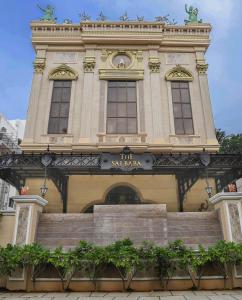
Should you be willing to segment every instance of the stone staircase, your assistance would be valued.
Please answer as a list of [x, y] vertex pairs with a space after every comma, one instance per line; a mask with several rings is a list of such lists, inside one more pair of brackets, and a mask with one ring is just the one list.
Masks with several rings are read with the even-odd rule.
[[200, 244], [207, 247], [222, 239], [222, 234], [219, 220], [215, 211], [208, 212], [171, 213], [167, 213], [165, 205], [104, 205], [94, 206], [94, 214], [41, 214], [39, 221], [36, 239], [37, 243], [50, 248], [61, 246], [67, 249], [76, 246], [80, 240], [85, 240], [100, 245], [105, 245], [124, 238], [129, 238], [137, 245], [141, 244], [143, 240], [148, 240], [160, 245], [165, 245], [169, 242], [179, 239], [184, 241], [186, 245], [195, 248]]
[[178, 239], [183, 240], [186, 245], [193, 248], [197, 248], [200, 243], [205, 247], [209, 247], [211, 245], [215, 243], [219, 240], [223, 239], [221, 227], [216, 210], [210, 212], [199, 212], [167, 213], [167, 225], [168, 231], [167, 235], [168, 237], [168, 241], [171, 242]]

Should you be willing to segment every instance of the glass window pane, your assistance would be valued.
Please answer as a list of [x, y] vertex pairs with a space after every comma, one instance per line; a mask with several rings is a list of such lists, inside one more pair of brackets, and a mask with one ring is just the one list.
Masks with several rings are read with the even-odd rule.
[[60, 102], [62, 97], [62, 89], [57, 87], [54, 87], [53, 90], [52, 98], [52, 102]]
[[180, 102], [180, 89], [172, 89], [172, 98], [173, 102]]
[[62, 102], [70, 102], [70, 95], [71, 89], [69, 88], [63, 88], [62, 91]]
[[176, 119], [174, 120], [175, 122], [175, 133], [178, 134], [183, 134], [185, 133], [183, 127], [183, 120], [181, 119]]
[[188, 82], [180, 82], [180, 88], [187, 88], [188, 90], [189, 86]]
[[117, 95], [116, 88], [109, 88], [108, 91], [108, 101], [111, 102], [117, 101]]
[[181, 102], [186, 103], [190, 103], [190, 99], [189, 90], [187, 89], [182, 89], [180, 90], [181, 94]]
[[136, 102], [136, 88], [129, 87], [131, 88], [127, 88], [127, 101], [130, 102]]
[[127, 116], [130, 117], [135, 117], [137, 116], [136, 107], [136, 103], [127, 103]]
[[60, 133], [58, 132], [59, 130], [59, 118], [50, 118], [49, 122], [48, 133]]
[[128, 121], [128, 133], [136, 133], [137, 131], [137, 123], [136, 118], [129, 118]]
[[125, 118], [117, 118], [117, 133], [127, 133], [127, 119]]
[[127, 87], [132, 87], [136, 88], [136, 82], [134, 81], [127, 81]]
[[62, 87], [63, 85], [63, 81], [54, 81], [54, 88], [57, 87]]
[[127, 116], [127, 112], [126, 103], [117, 103], [117, 117], [125, 117]]
[[178, 103], [173, 103], [173, 107], [174, 115], [175, 118], [182, 118], [182, 105]]
[[109, 81], [108, 83], [108, 87], [116, 87], [116, 82], [114, 81]]
[[171, 87], [174, 88], [179, 88], [180, 84], [179, 86], [179, 82], [171, 82]]
[[185, 134], [194, 134], [193, 125], [192, 119], [184, 119], [183, 122], [184, 120], [184, 124]]
[[126, 88], [122, 87], [120, 87], [116, 89], [117, 91], [117, 96], [116, 101], [119, 102], [126, 102]]
[[108, 108], [107, 112], [107, 116], [110, 117], [116, 117], [117, 115], [117, 104], [115, 103], [108, 103], [107, 108]]
[[71, 88], [72, 81], [70, 80], [66, 81], [62, 81], [63, 85], [62, 86], [67, 88]]
[[67, 133], [68, 122], [68, 118], [60, 118], [59, 121], [59, 133], [63, 133], [63, 134]]
[[117, 124], [116, 120], [118, 119], [114, 118], [109, 118], [107, 121], [107, 133], [116, 133], [116, 122]]
[[60, 106], [60, 117], [64, 117], [68, 118], [69, 114], [69, 103], [61, 103]]
[[50, 116], [53, 117], [59, 117], [60, 105], [59, 103], [52, 103], [51, 107]]
[[184, 118], [192, 118], [191, 105], [189, 104], [182, 104], [183, 119]]

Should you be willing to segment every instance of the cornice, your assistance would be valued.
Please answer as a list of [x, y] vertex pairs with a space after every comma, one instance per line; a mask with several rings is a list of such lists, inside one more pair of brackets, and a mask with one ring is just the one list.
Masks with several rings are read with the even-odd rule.
[[34, 46], [43, 44], [48, 45], [74, 45], [103, 44], [107, 45], [116, 44], [159, 45], [169, 46], [175, 44], [181, 46], [208, 47], [209, 43], [209, 36], [211, 29], [211, 25], [205, 23], [189, 25], [167, 25], [163, 23], [155, 22], [82, 22], [79, 24], [57, 24], [35, 21], [31, 23], [32, 35], [32, 41]]

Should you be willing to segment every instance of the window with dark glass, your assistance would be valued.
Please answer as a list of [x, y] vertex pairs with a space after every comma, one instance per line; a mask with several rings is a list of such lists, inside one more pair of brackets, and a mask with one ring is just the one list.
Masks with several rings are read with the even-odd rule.
[[68, 126], [69, 108], [70, 104], [71, 86], [72, 82], [70, 80], [68, 81], [54, 81], [52, 96], [50, 113], [49, 120], [48, 133], [51, 134], [63, 134], [67, 133]]
[[178, 82], [171, 82], [172, 95], [173, 109], [174, 114], [175, 132], [177, 134], [194, 134], [194, 131], [192, 115], [191, 103], [190, 99], [189, 84], [188, 82], [182, 82], [176, 81]]
[[136, 81], [109, 81], [108, 84], [107, 109], [107, 133], [114, 134], [130, 134], [137, 133], [137, 114], [136, 85]]

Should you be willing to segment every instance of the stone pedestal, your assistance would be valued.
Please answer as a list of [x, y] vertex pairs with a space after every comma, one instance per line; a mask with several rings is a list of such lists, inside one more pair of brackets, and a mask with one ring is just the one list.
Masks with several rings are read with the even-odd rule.
[[215, 195], [209, 200], [214, 206], [215, 210], [218, 210], [222, 228], [224, 240], [229, 241], [240, 243], [242, 242], [242, 192], [237, 192], [233, 193], [219, 193]]
[[[26, 195], [22, 196], [17, 196], [13, 197], [15, 204], [16, 209], [14, 231], [12, 244], [22, 246], [26, 244], [31, 244], [35, 242], [36, 236], [36, 230], [38, 225], [39, 215], [42, 213], [43, 207], [49, 202], [39, 196], [35, 195]], [[20, 269], [15, 271], [9, 279], [7, 284], [7, 288], [11, 290], [13, 289], [18, 290], [27, 290], [27, 274], [26, 270]]]

